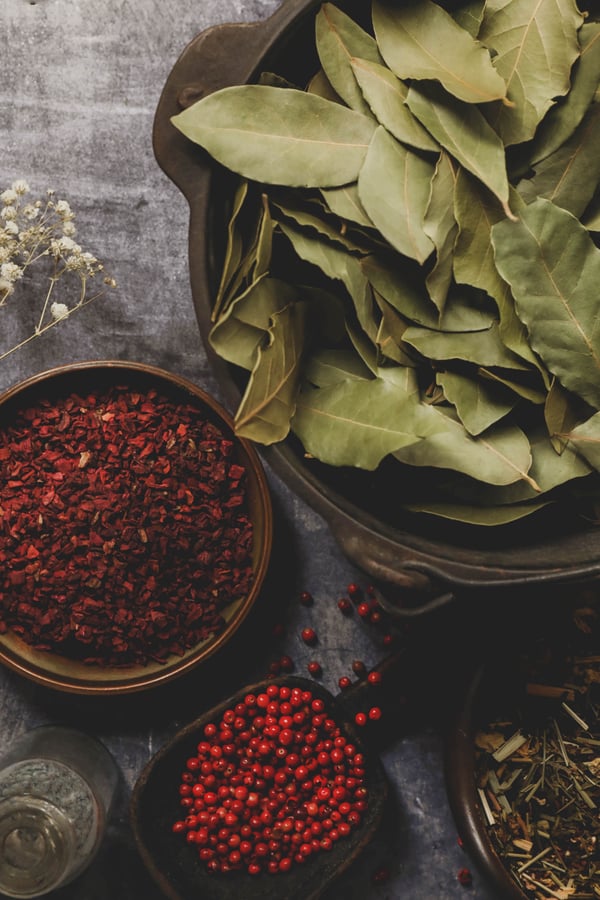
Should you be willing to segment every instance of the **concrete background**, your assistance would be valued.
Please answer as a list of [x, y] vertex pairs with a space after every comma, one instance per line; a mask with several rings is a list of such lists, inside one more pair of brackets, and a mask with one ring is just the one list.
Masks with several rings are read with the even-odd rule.
[[[162, 87], [181, 50], [199, 31], [219, 22], [256, 20], [268, 16], [280, 3], [270, 0], [0, 0], [0, 190], [23, 177], [37, 194], [52, 188], [76, 211], [79, 242], [100, 257], [119, 288], [0, 363], [0, 390], [46, 368], [76, 360], [118, 358], [152, 363], [187, 376], [219, 397], [219, 388], [209, 369], [196, 325], [188, 281], [186, 202], [155, 164], [151, 143], [153, 116]], [[172, 733], [216, 699], [264, 672], [274, 653], [290, 652], [301, 671], [310, 655], [298, 637], [301, 626], [318, 620], [324, 683], [333, 691], [354, 658], [373, 666], [382, 655], [380, 639], [356, 622], [341, 618], [335, 602], [351, 580], [366, 581], [342, 556], [323, 521], [269, 472], [278, 518], [279, 547], [290, 561], [264, 601], [267, 623], [284, 616], [290, 625], [284, 643], [275, 647], [267, 627], [252, 633], [235, 660], [225, 655], [209, 688], [203, 672], [183, 680], [167, 697], [139, 697], [97, 703], [41, 690], [13, 673], [0, 670], [0, 752], [27, 727], [44, 722], [66, 722], [99, 734], [117, 758], [122, 774], [120, 797], [104, 847], [90, 870], [71, 887], [53, 895], [64, 900], [152, 900], [159, 897], [139, 863], [127, 820], [130, 790], [147, 760]], [[492, 896], [476, 874], [472, 888], [461, 887], [455, 876], [461, 866], [471, 865], [460, 848], [444, 790], [441, 738], [437, 720], [423, 709], [422, 722], [402, 732], [382, 755], [392, 786], [394, 812], [383, 833], [358, 864], [328, 892], [327, 897], [421, 900], [489, 900]], [[42, 285], [33, 276], [25, 292], [0, 311], [0, 340], [8, 342], [29, 326]], [[370, 876], [379, 865], [389, 866], [392, 878], [385, 885], [373, 886]], [[311, 590], [317, 602], [311, 611], [296, 602], [301, 590]]]

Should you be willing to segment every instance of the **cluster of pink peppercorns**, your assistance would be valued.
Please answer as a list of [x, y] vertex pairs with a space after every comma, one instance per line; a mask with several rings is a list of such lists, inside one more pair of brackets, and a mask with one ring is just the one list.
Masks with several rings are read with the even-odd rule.
[[363, 755], [327, 713], [324, 701], [309, 691], [273, 683], [257, 695], [249, 694], [222, 714], [220, 721], [207, 724], [195, 754], [188, 759], [179, 785], [180, 802], [187, 815], [173, 824], [172, 831], [183, 834], [211, 874], [242, 870], [252, 875], [285, 872], [322, 851], [328, 851], [361, 823], [368, 807]]

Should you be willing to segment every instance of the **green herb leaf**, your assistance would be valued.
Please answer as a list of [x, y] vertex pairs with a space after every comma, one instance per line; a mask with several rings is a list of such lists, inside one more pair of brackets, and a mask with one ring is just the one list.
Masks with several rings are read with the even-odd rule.
[[517, 144], [532, 138], [539, 123], [556, 98], [565, 94], [569, 90], [571, 68], [580, 51], [577, 32], [583, 21], [574, 0], [554, 0], [548, 3], [537, 0], [505, 0], [486, 9], [478, 37], [494, 54], [494, 66], [506, 83], [510, 105], [498, 104], [486, 112], [491, 123], [506, 145]]
[[461, 5], [456, 8], [451, 10], [451, 15], [460, 27], [466, 30], [473, 38], [477, 38], [483, 17], [486, 4], [486, 0], [470, 0], [472, 1]]
[[515, 370], [509, 374], [480, 367], [478, 371], [479, 376], [494, 383], [503, 385], [514, 392], [518, 396], [534, 404], [539, 405], [544, 404], [547, 394], [543, 385], [540, 386], [531, 376], [535, 373], [529, 372], [521, 374]]
[[600, 232], [600, 193], [598, 191], [585, 211], [582, 220], [583, 224], [589, 231], [596, 232]]
[[371, 114], [369, 106], [365, 101], [354, 76], [351, 61], [356, 55], [379, 64], [383, 62], [375, 39], [366, 32], [349, 16], [331, 3], [326, 2], [321, 7], [315, 19], [316, 46], [320, 61], [329, 82], [337, 93], [350, 108], [367, 115]]
[[322, 98], [332, 102], [344, 105], [344, 101], [336, 92], [330, 83], [323, 69], [319, 69], [310, 80], [306, 89], [308, 93], [314, 94]]
[[517, 316], [510, 287], [500, 275], [496, 267], [491, 240], [491, 227], [505, 217], [498, 201], [476, 180], [461, 168], [457, 175], [455, 190], [455, 214], [458, 225], [458, 234], [454, 248], [453, 267], [454, 275], [458, 283], [471, 285], [485, 291], [496, 302], [500, 318], [500, 334], [505, 345], [519, 356], [534, 365], [539, 365], [529, 344], [524, 326]]
[[506, 215], [513, 217], [509, 207], [509, 189], [504, 148], [500, 139], [488, 123], [478, 108], [457, 101], [435, 84], [411, 86], [407, 99], [408, 106], [423, 125], [456, 160], [490, 189], [499, 200]]
[[424, 219], [423, 229], [435, 246], [436, 257], [434, 266], [425, 279], [429, 295], [439, 310], [443, 311], [453, 275], [453, 251], [458, 229], [454, 213], [454, 200], [456, 173], [452, 162], [446, 152], [441, 152], [431, 183], [431, 191]]
[[431, 0], [422, 0], [399, 4], [382, 0], [373, 2], [373, 25], [381, 53], [390, 69], [401, 78], [439, 80], [448, 91], [467, 103], [481, 103], [506, 97], [506, 85], [493, 66], [488, 51], [455, 22], [449, 14]]
[[241, 436], [267, 445], [282, 440], [287, 436], [294, 411], [300, 372], [300, 362], [304, 341], [305, 321], [307, 310], [306, 303], [293, 303], [272, 316], [272, 324], [268, 330], [269, 344], [258, 350], [257, 359], [234, 420], [236, 433]]
[[358, 194], [358, 187], [357, 183], [353, 183], [336, 188], [321, 189], [321, 194], [332, 212], [341, 218], [363, 226], [373, 228], [374, 226], [363, 207]]
[[222, 267], [220, 283], [214, 303], [212, 313], [212, 320], [215, 321], [218, 316], [226, 295], [227, 290], [239, 269], [243, 251], [243, 235], [237, 225], [237, 221], [248, 194], [248, 182], [242, 178], [235, 192], [232, 203], [232, 209], [228, 225], [225, 256]]
[[522, 479], [538, 488], [528, 474], [532, 462], [529, 442], [526, 436], [515, 424], [498, 424], [487, 430], [484, 435], [472, 438], [460, 422], [455, 420], [436, 406], [427, 406], [432, 421], [437, 423], [431, 435], [394, 452], [396, 458], [408, 465], [441, 467], [464, 473], [480, 481], [498, 485], [507, 485]]
[[405, 104], [408, 91], [407, 85], [399, 79], [386, 67], [364, 59], [354, 58], [351, 62], [354, 75], [371, 110], [379, 122], [398, 140], [409, 146], [426, 151], [439, 152], [439, 145], [418, 121]]
[[568, 94], [557, 102], [546, 115], [536, 132], [530, 152], [530, 161], [533, 166], [558, 149], [572, 134], [581, 121], [591, 102], [600, 80], [600, 23], [587, 23], [582, 26], [579, 32], [581, 54], [572, 71], [571, 86]]
[[486, 306], [474, 306], [458, 289], [455, 295], [449, 297], [444, 310], [441, 315], [429, 298], [423, 284], [415, 283], [406, 267], [393, 260], [388, 261], [374, 256], [369, 256], [360, 261], [361, 268], [375, 290], [395, 309], [404, 317], [425, 327], [451, 332], [474, 331], [481, 331], [489, 327], [494, 320], [494, 313]]
[[358, 178], [359, 198], [368, 215], [379, 231], [396, 250], [422, 263], [433, 251], [433, 243], [423, 230], [423, 220], [429, 196], [431, 179], [434, 172], [433, 166], [394, 139], [383, 127], [379, 126], [374, 134]]
[[319, 351], [311, 355], [304, 366], [304, 379], [317, 388], [323, 388], [351, 380], [370, 381], [372, 377], [371, 372], [364, 364], [358, 355], [350, 350], [342, 350], [331, 349]]
[[209, 342], [213, 348], [223, 359], [250, 371], [255, 367], [259, 347], [263, 344], [272, 321], [272, 316], [297, 299], [298, 290], [277, 279], [262, 276], [234, 300], [212, 328], [209, 334]]
[[522, 180], [518, 186], [518, 191], [528, 203], [537, 196], [545, 198], [579, 217], [585, 210], [592, 198], [600, 180], [600, 104], [593, 104], [571, 137], [549, 156], [536, 165], [534, 178]]
[[510, 369], [527, 369], [525, 362], [509, 351], [501, 340], [498, 325], [494, 324], [483, 331], [455, 332], [436, 331], [415, 326], [408, 327], [403, 336], [404, 341], [412, 346], [427, 358], [435, 360], [445, 360], [458, 359], [486, 367], [492, 366]]
[[202, 146], [221, 164], [247, 178], [269, 184], [311, 187], [335, 186], [356, 180], [376, 125], [370, 118], [312, 94], [297, 90], [249, 84], [225, 88], [203, 98], [173, 118], [172, 123], [191, 140]]
[[566, 388], [580, 396], [595, 408], [600, 408], [600, 333], [597, 327], [598, 287], [600, 280], [600, 254], [586, 230], [573, 215], [544, 199], [539, 199], [523, 210], [519, 222], [501, 221], [492, 227], [492, 237], [497, 265], [501, 274], [511, 285], [520, 317], [527, 326], [532, 347]]
[[347, 229], [326, 217], [326, 211], [321, 209], [321, 215], [301, 205], [295, 206], [288, 202], [273, 198], [271, 202], [274, 211], [273, 215], [276, 221], [285, 223], [285, 216], [302, 228], [310, 229], [315, 237], [319, 235], [351, 252], [365, 254], [369, 248], [348, 235]]
[[505, 525], [519, 520], [538, 511], [548, 505], [548, 501], [538, 501], [536, 502], [523, 503], [494, 507], [490, 506], [479, 507], [453, 503], [433, 502], [424, 502], [420, 504], [405, 504], [404, 508], [410, 511], [427, 514], [446, 519], [479, 526], [494, 526]]
[[587, 416], [582, 415], [581, 404], [572, 394], [565, 390], [557, 380], [554, 378], [544, 405], [544, 418], [550, 438], [557, 453], [562, 453], [566, 445], [564, 439], [558, 436], [567, 433]]
[[312, 389], [301, 392], [292, 425], [307, 452], [332, 465], [356, 465], [369, 470], [375, 469], [383, 457], [397, 448], [416, 441], [420, 435], [429, 434], [437, 424], [422, 411], [428, 409], [419, 402], [415, 387], [413, 370], [398, 368], [385, 371], [385, 376], [363, 381], [353, 379], [322, 389]]
[[449, 371], [436, 372], [436, 381], [443, 389], [445, 398], [455, 407], [458, 416], [465, 428], [471, 435], [476, 436], [501, 419], [513, 409], [518, 400], [513, 393], [500, 385]]
[[558, 437], [569, 440], [571, 446], [586, 459], [594, 469], [600, 470], [600, 413], [597, 412], [584, 422], [566, 433], [559, 434]]

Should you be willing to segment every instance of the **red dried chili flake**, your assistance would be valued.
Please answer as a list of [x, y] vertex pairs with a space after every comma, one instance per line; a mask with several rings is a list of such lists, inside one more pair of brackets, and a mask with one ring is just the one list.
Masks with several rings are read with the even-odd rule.
[[21, 412], [0, 434], [0, 623], [32, 646], [99, 665], [130, 666], [179, 654], [224, 628], [223, 610], [227, 604], [247, 594], [253, 579], [252, 556], [253, 532], [246, 499], [246, 470], [233, 456], [234, 442], [187, 399], [173, 400], [152, 389], [142, 392], [122, 386], [83, 395], [72, 393], [55, 401], [45, 400]]
[[457, 873], [457, 879], [461, 885], [466, 886], [471, 886], [473, 881], [472, 874], [468, 868], [462, 867]]

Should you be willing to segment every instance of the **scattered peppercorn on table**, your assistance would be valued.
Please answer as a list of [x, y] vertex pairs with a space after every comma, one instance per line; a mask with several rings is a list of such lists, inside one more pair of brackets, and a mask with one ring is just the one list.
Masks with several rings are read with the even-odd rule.
[[[454, 693], [462, 688], [463, 663], [473, 649], [470, 614], [461, 607], [410, 627], [393, 622], [383, 613], [367, 580], [342, 554], [324, 521], [268, 470], [275, 511], [275, 537], [271, 569], [256, 606], [231, 643], [210, 660], [171, 685], [133, 696], [85, 698], [43, 689], [10, 670], [0, 670], [0, 753], [22, 732], [37, 724], [59, 722], [86, 730], [102, 739], [114, 755], [123, 775], [116, 809], [97, 860], [75, 883], [51, 895], [60, 900], [158, 900], [163, 895], [142, 864], [129, 823], [129, 805], [133, 786], [149, 760], [183, 726], [253, 682], [293, 672], [341, 694], [363, 680], [376, 700], [354, 711], [354, 724], [367, 743], [376, 734], [384, 767], [391, 787], [381, 829], [358, 859], [325, 891], [326, 900], [404, 897], [408, 900], [493, 900], [495, 894], [480, 878], [462, 849], [447, 801], [444, 778], [443, 734]], [[0, 361], [0, 386], [2, 390], [35, 373], [67, 363], [92, 359], [135, 360], [179, 373], [222, 400], [198, 332], [188, 281], [188, 211], [184, 199], [158, 168], [152, 150], [152, 122], [162, 87], [182, 48], [199, 32], [220, 22], [264, 19], [280, 6], [279, 0], [142, 0], [136, 5], [117, 0], [2, 0], [0, 24], [11, 52], [3, 55], [1, 190], [24, 178], [39, 195], [50, 189], [78, 210], [78, 223], [93, 254], [102, 259], [118, 286]], [[360, 822], [368, 801], [361, 792], [360, 776], [344, 771], [335, 799], [337, 813], [326, 829], [303, 827], [298, 842], [307, 858], [316, 837], [324, 854]], [[0, 332], [11, 346], [20, 342], [32, 323], [29, 297], [42, 291], [42, 281], [30, 274], [18, 304], [15, 296], [0, 305]], [[265, 882], [265, 896], [286, 898], [287, 854], [276, 875], [259, 869], [265, 842], [254, 838], [252, 864]], [[412, 668], [390, 693], [382, 663], [391, 653], [406, 649]], [[321, 748], [323, 766], [349, 759], [359, 772], [361, 755], [335, 732], [339, 744]], [[208, 820], [186, 825], [184, 813], [172, 821], [176, 831], [191, 833], [190, 845], [207, 837]], [[200, 769], [211, 755], [210, 732], [188, 764], [189, 773]], [[328, 798], [328, 786], [306, 790], [311, 817]], [[251, 795], [241, 778], [229, 824]], [[193, 797], [192, 778], [172, 782], [173, 796]], [[243, 896], [232, 873], [217, 871], [214, 878], [232, 877], [231, 896]], [[292, 731], [279, 731], [283, 757], [292, 755], [285, 744]], [[306, 766], [294, 758], [299, 781], [308, 782]], [[392, 706], [377, 700], [378, 689], [394, 695]], [[211, 807], [210, 784], [195, 789]], [[63, 310], [59, 288], [53, 300], [58, 320]], [[237, 863], [243, 852], [235, 841], [229, 851]], [[235, 730], [236, 708], [229, 724]]]

